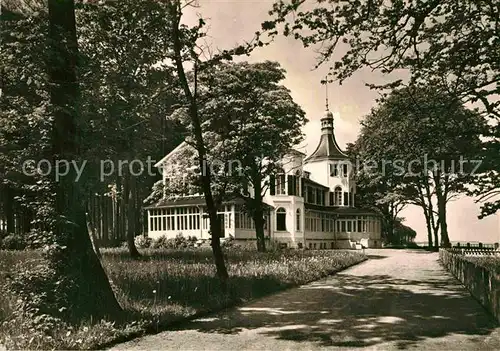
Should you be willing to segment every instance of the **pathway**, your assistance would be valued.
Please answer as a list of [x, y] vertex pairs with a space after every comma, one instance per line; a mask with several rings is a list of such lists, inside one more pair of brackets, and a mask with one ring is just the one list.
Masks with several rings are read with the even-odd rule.
[[500, 350], [500, 330], [482, 308], [455, 279], [438, 264], [437, 254], [414, 250], [367, 250], [370, 260], [328, 278], [255, 301], [247, 305], [190, 322], [177, 329], [138, 339], [116, 346], [115, 350], [292, 350], [337, 349], [366, 348], [372, 350], [405, 349], [409, 348], [431, 350]]

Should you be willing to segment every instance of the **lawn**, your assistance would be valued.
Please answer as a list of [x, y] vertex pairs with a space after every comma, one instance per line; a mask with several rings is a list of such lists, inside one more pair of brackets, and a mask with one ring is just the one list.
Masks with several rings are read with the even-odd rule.
[[[223, 288], [216, 277], [210, 250], [200, 249], [169, 250], [163, 249], [157, 250], [151, 249], [141, 250], [143, 257], [139, 260], [131, 260], [125, 249], [111, 249], [103, 250], [103, 262], [121, 305], [126, 311], [125, 320], [120, 322], [98, 321], [84, 323], [80, 326], [53, 331], [50, 335], [31, 333], [27, 334], [20, 325], [16, 325], [9, 320], [13, 298], [0, 289], [0, 340], [10, 348], [18, 349], [22, 348], [39, 349], [43, 348], [72, 349], [85, 349], [98, 348], [106, 344], [167, 328], [169, 324], [193, 315], [214, 310], [239, 303], [290, 287], [316, 280], [365, 259], [362, 253], [354, 251], [339, 251], [317, 250], [313, 251], [291, 250], [262, 253], [234, 248], [225, 250], [230, 279], [227, 289]], [[15, 263], [40, 260], [39, 253], [31, 251], [0, 251], [0, 279], [5, 279], [6, 273], [15, 276]]]

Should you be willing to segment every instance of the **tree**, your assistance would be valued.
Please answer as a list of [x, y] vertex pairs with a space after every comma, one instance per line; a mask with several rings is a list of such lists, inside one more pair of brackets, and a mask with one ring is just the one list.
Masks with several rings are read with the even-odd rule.
[[[200, 73], [198, 79], [199, 110], [202, 126], [204, 139], [207, 145], [207, 163], [217, 166], [212, 168], [212, 191], [218, 204], [225, 200], [240, 198], [244, 200], [245, 209], [254, 220], [256, 228], [257, 247], [259, 251], [265, 251], [264, 217], [266, 210], [263, 199], [270, 186], [270, 179], [281, 169], [284, 156], [290, 152], [291, 148], [302, 140], [301, 128], [306, 122], [303, 110], [293, 101], [288, 89], [278, 83], [285, 78], [285, 71], [275, 62], [266, 61], [261, 63], [250, 64], [246, 62], [236, 63], [221, 63]], [[179, 189], [184, 193], [198, 193], [196, 186], [200, 185], [193, 179], [184, 177], [181, 182], [171, 183], [168, 189], [171, 195], [177, 195]], [[179, 152], [177, 159], [170, 161], [185, 170], [194, 165], [193, 158], [194, 154], [187, 148]], [[178, 113], [174, 116], [186, 124], [191, 122], [185, 113]], [[188, 137], [187, 142], [194, 149], [194, 144]]]
[[137, 174], [139, 168], [131, 169], [135, 160], [144, 161], [148, 156], [162, 157], [159, 143], [164, 143], [164, 139], [176, 139], [172, 136], [166, 137], [160, 133], [164, 132], [165, 126], [158, 126], [158, 122], [164, 122], [164, 117], [169, 111], [179, 92], [172, 67], [164, 64], [157, 64], [165, 58], [164, 46], [170, 41], [169, 32], [165, 30], [168, 22], [168, 14], [164, 5], [154, 0], [128, 1], [106, 2], [102, 4], [83, 4], [77, 13], [77, 19], [82, 25], [79, 32], [81, 58], [84, 63], [81, 75], [84, 79], [82, 92], [87, 122], [88, 134], [97, 137], [88, 139], [86, 147], [89, 160], [115, 160], [115, 170], [113, 176], [105, 179], [105, 185], [99, 175], [99, 164], [92, 164], [96, 168], [94, 192], [106, 193], [108, 184], [115, 190], [109, 194], [117, 199], [115, 215], [119, 216], [118, 209], [123, 212], [124, 223], [123, 228], [115, 225], [115, 231], [125, 230], [129, 251], [133, 257], [138, 257], [139, 253], [134, 243], [134, 238], [138, 231], [136, 222], [142, 211], [135, 200], [141, 191], [141, 180], [145, 188], [150, 186], [149, 175]]
[[[57, 216], [54, 229], [56, 246], [52, 250], [49, 257], [53, 266], [61, 276], [69, 278], [72, 284], [67, 287], [67, 296], [73, 304], [71, 310], [72, 318], [78, 320], [84, 317], [100, 318], [118, 313], [122, 310], [115, 297], [103, 268], [92, 247], [86, 224], [86, 208], [81, 184], [75, 181], [75, 170], [69, 170], [68, 176], [62, 178], [54, 187], [56, 197], [54, 203]], [[53, 108], [53, 129], [52, 140], [54, 165], [56, 160], [80, 160], [79, 147], [81, 140], [78, 111], [79, 93], [77, 75], [77, 57], [78, 51], [74, 5], [74, 0], [49, 0], [48, 5], [49, 30], [48, 45], [50, 52], [48, 66], [50, 81], [50, 97]], [[68, 171], [56, 167], [54, 171]]]
[[[50, 140], [51, 120], [49, 106], [48, 82], [44, 62], [46, 54], [48, 23], [46, 12], [42, 12], [37, 16], [26, 16], [17, 11], [17, 7], [2, 2], [1, 26], [2, 44], [1, 56], [2, 87], [0, 117], [0, 190], [4, 195], [3, 200], [8, 233], [22, 229], [24, 235], [31, 230], [47, 231], [49, 222], [50, 204], [45, 200], [49, 194], [48, 182], [36, 174], [32, 177], [27, 176], [23, 171], [23, 162], [30, 159], [36, 162], [42, 159], [49, 159], [51, 152]], [[23, 221], [27, 225], [19, 226], [19, 217], [23, 211], [26, 215]], [[30, 244], [44, 244], [45, 240], [32, 239]]]
[[[379, 105], [363, 120], [361, 134], [357, 142], [362, 158], [363, 173], [367, 173], [370, 178], [381, 180], [390, 184], [388, 196], [396, 196], [422, 208], [426, 219], [430, 244], [434, 233], [434, 245], [439, 245], [437, 238], [437, 229], [441, 231], [442, 245], [449, 246], [450, 242], [448, 237], [446, 207], [447, 203], [459, 194], [467, 191], [467, 185], [471, 183], [477, 167], [477, 162], [481, 149], [481, 141], [479, 137], [486, 129], [485, 123], [478, 113], [464, 108], [458, 98], [442, 94], [441, 90], [430, 87], [397, 89], [387, 98], [381, 100]], [[379, 167], [372, 169], [366, 164], [374, 160]]]
[[417, 233], [410, 227], [403, 224], [404, 220], [403, 218], [397, 218], [397, 220], [395, 223], [395, 229], [394, 233], [395, 235], [395, 239], [394, 243], [400, 245], [407, 245], [413, 243]]
[[393, 244], [396, 237], [394, 232], [399, 213], [406, 207], [408, 200], [401, 194], [401, 187], [396, 179], [395, 170], [391, 165], [384, 166], [384, 171], [379, 173], [365, 172], [358, 165], [369, 162], [376, 151], [371, 147], [373, 140], [367, 133], [360, 135], [355, 144], [349, 144], [347, 148], [347, 152], [350, 157], [351, 161], [355, 166], [356, 190], [356, 203], [358, 207], [371, 209], [380, 214], [382, 218], [382, 235], [386, 243]]
[[[389, 6], [382, 0], [349, 1], [333, 0], [318, 1], [313, 7], [304, 0], [279, 1], [275, 3], [270, 13], [272, 17], [261, 25], [271, 37], [281, 33], [301, 41], [305, 47], [319, 47], [318, 66], [333, 61], [329, 74], [341, 82], [360, 69], [367, 67], [386, 75], [403, 70], [409, 71], [408, 86], [418, 85], [441, 86], [443, 92], [457, 97], [464, 103], [480, 103], [484, 107], [483, 114], [491, 123], [490, 138], [485, 145], [485, 157], [491, 159], [490, 165], [497, 168], [484, 169], [479, 181], [479, 188], [476, 194], [492, 199], [498, 192], [500, 181], [498, 174], [500, 134], [498, 124], [500, 117], [500, 53], [498, 46], [500, 8], [496, 2], [489, 0], [392, 1]], [[500, 199], [487, 204], [482, 213], [484, 215], [495, 213], [500, 206]], [[381, 88], [390, 88], [400, 86], [403, 80], [396, 79]], [[340, 60], [334, 59], [339, 51], [342, 55]]]
[[214, 158], [227, 166], [225, 170], [217, 179], [219, 183], [223, 184], [230, 197], [238, 197], [244, 200], [246, 209], [254, 220], [256, 229], [257, 247], [259, 251], [265, 251], [264, 217], [265, 211], [263, 199], [270, 186], [269, 180], [281, 167], [281, 163], [290, 150], [303, 139], [301, 128], [306, 122], [304, 111], [294, 102], [288, 89], [279, 84], [285, 77], [285, 72], [277, 62], [266, 62], [251, 64], [244, 62], [235, 64], [231, 63], [219, 65], [212, 70], [200, 75], [200, 86], [204, 87], [207, 96], [200, 95], [203, 102], [200, 112], [206, 122], [204, 126], [207, 133], [211, 133], [210, 144], [210, 152]]
[[[201, 30], [204, 23], [201, 19], [198, 27], [190, 28], [181, 24], [183, 6], [180, 0], [172, 1], [166, 3], [169, 15], [170, 25], [168, 28], [172, 37], [171, 55], [184, 96], [188, 113], [192, 126], [192, 133], [196, 149], [199, 167], [202, 171], [199, 178], [205, 199], [210, 222], [211, 244], [218, 276], [224, 283], [228, 278], [228, 274], [224, 259], [220, 242], [222, 228], [217, 213], [217, 204], [215, 203], [212, 191], [212, 175], [209, 167], [206, 167], [207, 155], [207, 145], [203, 135], [202, 124], [199, 112], [198, 89], [197, 75], [200, 62], [199, 55], [195, 52], [196, 42], [203, 34]], [[194, 64], [194, 84], [190, 85], [184, 65], [187, 60], [192, 60]]]

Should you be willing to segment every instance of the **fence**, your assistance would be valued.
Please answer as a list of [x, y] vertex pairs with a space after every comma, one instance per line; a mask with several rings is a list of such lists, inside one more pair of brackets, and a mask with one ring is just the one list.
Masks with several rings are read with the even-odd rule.
[[448, 250], [450, 253], [466, 256], [499, 256], [500, 258], [500, 251], [494, 248], [490, 247], [484, 248], [486, 247], [480, 248], [482, 247], [469, 247], [461, 248], [455, 247]]
[[440, 249], [439, 254], [440, 260], [444, 267], [449, 271], [460, 281], [461, 281], [474, 297], [500, 322], [500, 269], [491, 268], [487, 268], [468, 260], [455, 249]]

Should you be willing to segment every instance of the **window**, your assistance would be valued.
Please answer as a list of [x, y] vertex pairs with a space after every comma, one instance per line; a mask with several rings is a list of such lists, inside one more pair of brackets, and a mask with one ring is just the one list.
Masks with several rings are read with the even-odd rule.
[[307, 189], [307, 198], [306, 202], [311, 203], [313, 203], [313, 191], [312, 187], [308, 186], [310, 187], [306, 187]]
[[336, 187], [334, 192], [335, 202], [334, 201], [335, 206], [341, 206], [342, 204], [342, 191], [341, 187]]
[[279, 208], [276, 212], [276, 230], [279, 231], [286, 231], [286, 210], [283, 208]]
[[338, 164], [330, 164], [330, 176], [335, 177], [339, 176], [338, 175]]
[[348, 175], [348, 165], [346, 164], [342, 164], [343, 173], [343, 177], [347, 177]]
[[286, 179], [284, 174], [280, 174], [276, 176], [276, 195], [286, 195]]
[[324, 205], [324, 195], [323, 190], [319, 189], [317, 189], [316, 192], [316, 204], [320, 205]]
[[344, 192], [344, 200], [343, 202], [344, 206], [349, 206], [349, 194], [348, 192]]
[[295, 181], [295, 194], [296, 196], [300, 196], [300, 182], [301, 184], [300, 172], [301, 171], [297, 170], [294, 177]]
[[347, 222], [347, 231], [350, 232], [352, 231], [352, 222], [353, 221], [349, 220]]
[[334, 206], [335, 203], [334, 198], [334, 194], [333, 192], [329, 192], [329, 206]]
[[342, 220], [344, 221], [341, 221], [341, 232], [346, 232], [346, 221]]
[[301, 213], [300, 209], [297, 209], [296, 214], [296, 229], [297, 231], [301, 231]]

